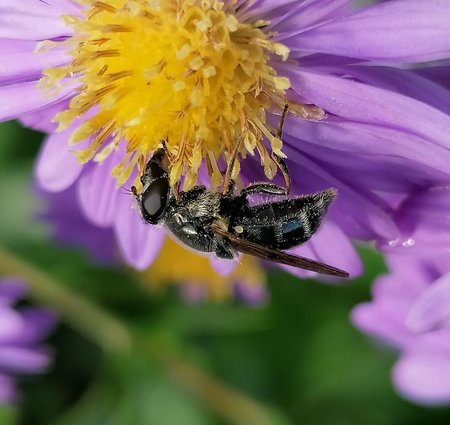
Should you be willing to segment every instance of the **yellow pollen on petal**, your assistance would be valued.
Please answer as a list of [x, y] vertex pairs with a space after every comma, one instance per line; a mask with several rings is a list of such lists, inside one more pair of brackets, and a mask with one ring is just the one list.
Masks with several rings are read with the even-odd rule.
[[259, 286], [265, 284], [265, 274], [261, 268], [257, 259], [250, 256], [243, 255], [234, 269], [230, 274], [223, 276], [216, 272], [211, 265], [208, 257], [198, 255], [186, 249], [167, 237], [157, 258], [148, 269], [141, 274], [142, 280], [146, 286], [153, 290], [159, 290], [168, 285], [173, 284], [187, 284], [198, 285], [207, 293], [209, 298], [213, 300], [220, 301], [230, 297], [235, 283], [251, 286]]
[[[73, 60], [70, 64], [46, 70], [40, 84], [52, 93], [61, 87], [62, 79], [76, 79], [80, 84], [67, 110], [54, 117], [60, 130], [67, 129], [74, 119], [89, 115], [85, 122], [71, 137], [72, 145], [90, 138], [91, 144], [77, 155], [80, 161], [101, 161], [121, 144], [124, 158], [115, 170], [119, 186], [125, 183], [131, 166], [137, 166], [137, 176], [141, 175], [147, 161], [163, 139], [167, 142], [170, 164], [170, 180], [172, 185], [185, 176], [184, 189], [188, 189], [196, 183], [200, 165], [204, 163], [211, 177], [211, 187], [221, 185], [223, 170], [217, 165], [230, 163], [232, 151], [241, 140], [235, 169], [239, 169], [239, 161], [247, 152], [253, 155], [256, 148], [267, 176], [272, 179], [277, 170], [271, 158], [272, 151], [281, 154], [282, 142], [274, 136], [275, 130], [266, 123], [265, 111], [281, 113], [290, 84], [288, 78], [279, 76], [271, 64], [277, 60], [287, 60], [289, 48], [272, 40], [273, 34], [264, 33], [265, 22], [240, 22], [235, 13], [236, 3], [213, 0], [110, 0], [104, 2], [91, 0], [75, 0], [82, 5], [82, 16], [64, 16], [64, 22], [73, 28], [74, 36], [63, 42]], [[313, 117], [317, 111], [305, 105], [292, 108], [299, 116]]]

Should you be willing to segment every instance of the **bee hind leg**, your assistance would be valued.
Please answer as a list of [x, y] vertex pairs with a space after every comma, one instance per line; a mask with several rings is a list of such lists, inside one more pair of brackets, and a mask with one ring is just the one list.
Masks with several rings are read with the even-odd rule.
[[271, 183], [261, 182], [251, 184], [244, 189], [240, 192], [245, 196], [253, 194], [261, 193], [273, 195], [286, 195], [286, 189]]

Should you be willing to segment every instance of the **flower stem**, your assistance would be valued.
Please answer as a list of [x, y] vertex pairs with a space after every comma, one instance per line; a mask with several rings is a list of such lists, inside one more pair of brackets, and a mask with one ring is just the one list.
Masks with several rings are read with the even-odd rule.
[[153, 360], [161, 364], [175, 381], [200, 399], [228, 423], [238, 425], [289, 425], [288, 421], [277, 412], [263, 406], [244, 395], [237, 392], [216, 380], [203, 371], [187, 361], [176, 356], [170, 348], [160, 346], [164, 345], [160, 339], [134, 334], [128, 326], [90, 301], [75, 293], [63, 284], [27, 262], [0, 248], [0, 274], [21, 278], [29, 284], [30, 295], [38, 302], [49, 306], [59, 314], [61, 319], [66, 321], [77, 330], [107, 351], [119, 353], [138, 347]]

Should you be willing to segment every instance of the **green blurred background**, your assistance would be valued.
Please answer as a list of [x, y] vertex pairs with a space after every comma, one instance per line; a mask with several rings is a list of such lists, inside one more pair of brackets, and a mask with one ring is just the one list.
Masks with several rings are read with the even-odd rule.
[[76, 293], [110, 312], [129, 328], [138, 342], [129, 350], [102, 350], [93, 338], [77, 330], [77, 318], [63, 321], [48, 341], [56, 357], [50, 371], [43, 375], [19, 380], [24, 402], [19, 408], [0, 409], [0, 424], [53, 425], [203, 425], [217, 424], [392, 425], [449, 425], [450, 409], [430, 409], [412, 405], [395, 394], [390, 381], [390, 370], [396, 358], [395, 353], [361, 334], [350, 325], [349, 314], [353, 306], [370, 298], [370, 285], [374, 278], [385, 270], [381, 257], [365, 246], [360, 248], [367, 270], [365, 276], [342, 286], [329, 286], [313, 281], [302, 281], [276, 270], [269, 275], [271, 298], [268, 304], [258, 308], [249, 308], [231, 300], [221, 304], [209, 303], [195, 307], [185, 305], [174, 290], [158, 295], [148, 293], [139, 285], [131, 270], [106, 268], [96, 265], [80, 249], [61, 249], [52, 242], [47, 225], [36, 223], [35, 216], [42, 207], [33, 196], [33, 164], [43, 135], [22, 128], [16, 123], [0, 124], [0, 197], [1, 201], [0, 238], [1, 246], [21, 259], [21, 265], [30, 265], [54, 278], [63, 289]]

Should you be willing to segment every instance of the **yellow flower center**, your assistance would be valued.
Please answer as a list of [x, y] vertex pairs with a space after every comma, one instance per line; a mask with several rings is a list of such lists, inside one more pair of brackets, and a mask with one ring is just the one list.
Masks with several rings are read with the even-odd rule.
[[[236, 1], [198, 0], [111, 0], [105, 2], [90, 0], [77, 0], [83, 7], [82, 17], [64, 16], [65, 21], [74, 29], [75, 35], [65, 42], [73, 59], [69, 65], [46, 70], [41, 85], [55, 89], [58, 81], [65, 78], [76, 78], [80, 83], [76, 94], [71, 100], [69, 109], [58, 114], [55, 118], [61, 130], [67, 128], [75, 118], [84, 116], [90, 110], [89, 118], [72, 134], [70, 143], [75, 144], [90, 138], [89, 148], [77, 152], [80, 161], [103, 160], [123, 142], [125, 148], [123, 159], [112, 172], [120, 186], [126, 182], [137, 166], [139, 176], [151, 154], [164, 139], [169, 151], [171, 185], [185, 177], [184, 188], [190, 188], [196, 183], [200, 163], [204, 160], [214, 188], [223, 180], [218, 164], [219, 159], [228, 164], [234, 148], [239, 142], [239, 158], [258, 150], [267, 178], [273, 178], [277, 168], [271, 157], [272, 152], [282, 156], [282, 142], [273, 135], [266, 122], [265, 110], [280, 111], [285, 104], [285, 92], [290, 86], [289, 79], [277, 75], [270, 62], [278, 57], [285, 61], [289, 52], [287, 48], [271, 40], [273, 35], [263, 32], [267, 22], [240, 22], [236, 16]], [[239, 159], [235, 164], [233, 178], [239, 173]], [[263, 138], [269, 141], [270, 148], [263, 142]]]
[[229, 297], [232, 293], [234, 283], [238, 282], [245, 285], [254, 286], [265, 285], [265, 274], [261, 269], [256, 258], [244, 255], [232, 273], [226, 276], [219, 275], [212, 267], [208, 258], [203, 256], [198, 255], [184, 248], [167, 237], [162, 249], [155, 262], [151, 265], [149, 269], [141, 274], [144, 282], [150, 289], [157, 290], [168, 284], [186, 284], [199, 285], [208, 295], [213, 300], [220, 301]]

